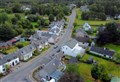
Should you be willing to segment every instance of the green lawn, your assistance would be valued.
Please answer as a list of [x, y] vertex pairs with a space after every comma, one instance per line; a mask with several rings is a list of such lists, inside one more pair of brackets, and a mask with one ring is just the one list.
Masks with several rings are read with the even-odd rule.
[[110, 49], [114, 50], [119, 53], [120, 53], [120, 45], [108, 44], [104, 46]]
[[8, 54], [10, 54], [16, 51], [18, 48], [14, 46], [11, 47], [4, 51]]
[[85, 56], [81, 59], [85, 61], [88, 59], [92, 56], [94, 59], [95, 60], [100, 64], [103, 64], [109, 72], [109, 74], [112, 74], [114, 76], [119, 76], [120, 78], [120, 65], [118, 65], [113, 62], [103, 59], [99, 57], [94, 56], [89, 54], [85, 54], [87, 55], [83, 55]]
[[30, 42], [29, 41], [25, 41], [23, 42], [19, 42], [15, 44], [23, 44], [21, 45], [26, 46], [30, 44]]
[[34, 27], [39, 24], [36, 22], [31, 22], [31, 23], [33, 26]]
[[[87, 60], [92, 56], [94, 60], [95, 60], [100, 64], [106, 65], [105, 66], [107, 70], [108, 70], [109, 74], [113, 74], [111, 75], [120, 77], [120, 65], [115, 64], [114, 62], [108, 61], [104, 59], [88, 54], [85, 54], [81, 60], [86, 61]], [[75, 69], [73, 70], [77, 70], [78, 74], [80, 74], [85, 80], [85, 82], [94, 82], [94, 80], [91, 75], [91, 70], [93, 66], [94, 65], [90, 64], [79, 62], [81, 63], [75, 64], [74, 65], [78, 65], [77, 69], [76, 66], [73, 67], [71, 64], [72, 68], [72, 70]]]
[[82, 25], [86, 22], [88, 22], [91, 26], [94, 25], [92, 26], [97, 26], [102, 24], [105, 25], [106, 23], [113, 22], [120, 22], [120, 20], [113, 20], [113, 19], [105, 21], [100, 21], [94, 20], [96, 21], [90, 20], [81, 20], [81, 15], [82, 13], [80, 9], [76, 9], [77, 13], [77, 16], [75, 21], [78, 25]]

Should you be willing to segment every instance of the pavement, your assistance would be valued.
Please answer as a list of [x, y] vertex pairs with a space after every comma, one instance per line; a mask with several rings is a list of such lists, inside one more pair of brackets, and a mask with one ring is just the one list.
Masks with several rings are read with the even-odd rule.
[[53, 54], [57, 53], [57, 50], [59, 50], [63, 44], [67, 42], [67, 41], [71, 39], [71, 37], [73, 26], [74, 21], [76, 16], [76, 12], [74, 8], [72, 12], [73, 13], [69, 16], [69, 20], [67, 30], [66, 28], [65, 32], [61, 38], [56, 45], [58, 46], [55, 50], [54, 46], [50, 47], [45, 53], [43, 53], [35, 58], [29, 61], [24, 64], [20, 65], [18, 68], [8, 75], [1, 79], [0, 78], [0, 82], [34, 82], [32, 78], [31, 77], [31, 72], [36, 68], [41, 65], [45, 65], [52, 60], [52, 58]]

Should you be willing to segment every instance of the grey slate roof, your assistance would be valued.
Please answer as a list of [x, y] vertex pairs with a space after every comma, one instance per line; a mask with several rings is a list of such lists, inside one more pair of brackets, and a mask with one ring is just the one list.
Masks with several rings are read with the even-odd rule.
[[75, 45], [79, 42], [77, 40], [73, 39], [71, 40], [70, 40], [67, 42], [66, 43], [67, 46], [71, 48], [71, 49], [75, 47]]
[[6, 55], [2, 58], [0, 58], [0, 65], [2, 65], [14, 59], [18, 58], [18, 57], [17, 53], [14, 53]]
[[27, 46], [22, 48], [19, 50], [18, 49], [18, 54], [19, 56], [24, 55], [25, 55], [30, 52], [35, 50], [35, 46], [34, 46], [31, 44]]
[[96, 52], [100, 54], [107, 55], [111, 57], [113, 56], [115, 52], [107, 49], [101, 48], [102, 47], [91, 46], [90, 51], [92, 51]]
[[46, 32], [42, 31], [37, 31], [35, 34], [30, 37], [31, 42], [33, 40], [41, 40], [43, 42], [52, 36], [52, 34], [49, 34], [49, 32], [44, 31]]
[[61, 63], [61, 61], [55, 58], [55, 59], [52, 60], [46, 65], [45, 66], [42, 70], [41, 69], [39, 73], [40, 77], [45, 78], [47, 77], [45, 76], [50, 76], [51, 74], [57, 70]]
[[58, 33], [59, 32], [59, 28], [54, 28], [56, 29], [50, 29], [49, 32], [56, 33], [54, 32]]
[[11, 46], [12, 44], [12, 42], [1, 42], [0, 45], [0, 47]]
[[90, 38], [86, 36], [87, 37], [76, 37], [76, 39], [77, 41], [86, 43], [89, 42]]

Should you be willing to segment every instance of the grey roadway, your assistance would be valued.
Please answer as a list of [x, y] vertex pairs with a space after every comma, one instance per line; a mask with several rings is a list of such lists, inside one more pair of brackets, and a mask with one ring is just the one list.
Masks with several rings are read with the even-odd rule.
[[[52, 57], [52, 55], [56, 53], [57, 49], [59, 48], [67, 41], [71, 38], [71, 35], [74, 21], [76, 16], [76, 12], [74, 8], [72, 12], [72, 13], [69, 18], [68, 27], [63, 35], [63, 36], [57, 44], [59, 47], [56, 49], [55, 50], [53, 46], [46, 52], [42, 54], [42, 57], [41, 55], [35, 58], [24, 64], [19, 68], [11, 73], [5, 77], [1, 79], [0, 78], [0, 82], [33, 82], [30, 77], [31, 71], [34, 70], [34, 69], [42, 64], [47, 64], [50, 60], [51, 62], [51, 59], [49, 60], [46, 59]], [[48, 58], [45, 58], [46, 57]]]

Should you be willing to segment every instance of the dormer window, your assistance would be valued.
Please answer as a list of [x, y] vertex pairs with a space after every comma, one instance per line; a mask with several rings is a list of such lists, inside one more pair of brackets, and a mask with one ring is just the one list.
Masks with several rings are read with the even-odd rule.
[[10, 60], [11, 59], [6, 60], [9, 62]]

